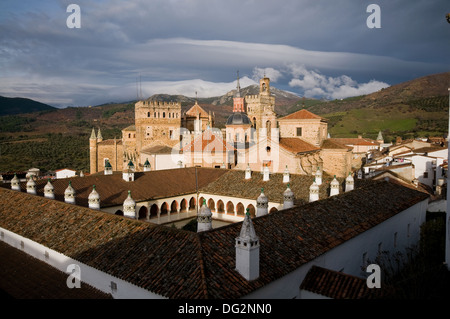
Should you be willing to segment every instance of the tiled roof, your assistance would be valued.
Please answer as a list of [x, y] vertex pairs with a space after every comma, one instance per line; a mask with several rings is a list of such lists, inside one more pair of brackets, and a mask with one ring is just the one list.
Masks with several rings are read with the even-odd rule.
[[318, 151], [321, 149], [299, 138], [280, 138], [279, 145], [289, 151], [297, 154], [302, 153]]
[[350, 150], [353, 148], [334, 141], [330, 139], [325, 139], [327, 140], [323, 140], [322, 144], [321, 149], [343, 149]]
[[200, 117], [208, 117], [209, 115], [201, 106], [196, 103], [186, 112], [186, 116], [187, 115], [191, 117], [196, 117], [198, 113]]
[[[257, 199], [261, 192], [261, 188], [264, 188], [264, 194], [268, 197], [269, 201], [283, 203], [283, 194], [288, 184], [283, 183], [283, 173], [271, 173], [269, 181], [263, 181], [263, 174], [260, 172], [253, 171], [250, 179], [246, 180], [244, 171], [236, 170], [231, 170], [226, 173], [199, 190], [204, 193], [251, 199]], [[294, 192], [296, 205], [304, 204], [309, 202], [309, 187], [313, 184], [314, 176], [301, 175], [297, 174], [290, 174], [290, 189]], [[330, 182], [334, 179], [325, 173], [322, 178], [323, 180], [322, 184], [319, 188], [319, 199], [327, 198], [329, 195]], [[360, 187], [371, 183], [370, 180], [357, 180], [355, 182], [355, 187]], [[343, 186], [345, 182], [345, 178], [336, 178], [340, 183], [340, 194], [344, 191]]]
[[[44, 262], [37, 259], [20, 250], [0, 241], [0, 297], [2, 291], [6, 293], [11, 297], [17, 299], [111, 299], [111, 296], [83, 283], [76, 289], [68, 289], [66, 282], [68, 275], [60, 271]], [[18, 276], [17, 274], [26, 274], [26, 276]]]
[[380, 291], [376, 289], [371, 289], [367, 287], [366, 280], [358, 277], [331, 270], [316, 266], [312, 266], [308, 272], [300, 287], [300, 289], [308, 291], [335, 299], [370, 299], [376, 296]]
[[166, 145], [153, 145], [155, 146], [148, 147], [142, 150], [141, 153], [150, 154], [148, 155], [157, 154], [170, 154], [173, 152], [177, 153], [178, 152], [173, 150], [175, 149]]
[[379, 144], [375, 141], [369, 139], [363, 138], [331, 138], [330, 140], [336, 143], [338, 143], [342, 145], [359, 145], [374, 146], [378, 146]]
[[301, 119], [319, 119], [323, 121], [327, 121], [326, 119], [315, 114], [307, 110], [303, 109], [298, 111], [281, 118], [278, 120], [282, 120]]
[[122, 145], [122, 139], [107, 139], [109, 140], [104, 140], [98, 143], [98, 145]]
[[[64, 201], [64, 193], [70, 180], [76, 194], [75, 196], [77, 205], [88, 207], [88, 197], [92, 190], [93, 185], [96, 185], [96, 190], [100, 196], [100, 203], [102, 208], [106, 207], [122, 205], [128, 194], [128, 190], [130, 190], [133, 198], [136, 202], [175, 196], [192, 193], [196, 193], [196, 182], [195, 173], [197, 169], [197, 177], [198, 187], [203, 187], [227, 172], [228, 170], [207, 168], [184, 168], [180, 169], [160, 170], [146, 172], [136, 172], [134, 182], [128, 182], [123, 180], [122, 173], [116, 172], [111, 175], [104, 175], [102, 172], [83, 177], [75, 177], [68, 179], [58, 179], [50, 181], [54, 187], [55, 199], [60, 201]], [[43, 196], [45, 186], [48, 180], [36, 180], [36, 191], [39, 196]], [[26, 192], [26, 181], [20, 184], [23, 192]], [[6, 188], [10, 188], [10, 185], [0, 185]]]
[[240, 232], [241, 222], [200, 233], [195, 233], [147, 223], [60, 202], [33, 195], [0, 188], [0, 226], [44, 245], [74, 259], [160, 295], [170, 298], [238, 298], [246, 295], [289, 273], [326, 252], [415, 204], [428, 198], [426, 194], [388, 182], [380, 181], [344, 194], [252, 219], [254, 228], [260, 239], [260, 278], [247, 282], [235, 269], [235, 238]]

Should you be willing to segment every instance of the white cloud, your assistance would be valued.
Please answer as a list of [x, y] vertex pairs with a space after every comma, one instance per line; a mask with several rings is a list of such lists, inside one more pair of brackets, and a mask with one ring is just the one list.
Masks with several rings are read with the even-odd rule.
[[259, 82], [259, 80], [265, 76], [269, 78], [270, 78], [271, 82], [277, 83], [275, 82], [279, 81], [277, 80], [283, 76], [281, 72], [273, 68], [268, 67], [266, 68], [262, 68], [256, 67], [253, 69], [253, 73], [252, 78], [255, 82]]
[[359, 83], [347, 75], [343, 75], [335, 77], [328, 77], [318, 72], [312, 70], [308, 70], [304, 65], [289, 64], [289, 70], [293, 77], [289, 83], [290, 87], [297, 87], [303, 90], [305, 96], [310, 97], [336, 99], [341, 99], [349, 97], [369, 94], [380, 90], [389, 86], [389, 84], [380, 81], [372, 80], [366, 83]]

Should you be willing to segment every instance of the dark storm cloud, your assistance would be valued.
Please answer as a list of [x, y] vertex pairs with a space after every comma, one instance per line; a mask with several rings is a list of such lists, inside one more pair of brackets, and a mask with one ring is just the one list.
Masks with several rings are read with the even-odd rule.
[[[316, 78], [316, 92], [327, 92], [327, 96], [356, 94], [428, 74], [449, 71], [450, 26], [445, 20], [445, 12], [449, 10], [446, 1], [373, 1], [381, 6], [381, 29], [369, 29], [366, 24], [368, 2], [352, 1], [262, 0], [230, 0], [224, 1], [202, 0], [102, 1], [46, 1], [45, 5], [35, 2], [5, 0], [0, 18], [0, 94], [8, 96], [19, 95], [58, 105], [84, 105], [107, 102], [111, 99], [124, 100], [135, 98], [136, 78], [141, 76], [146, 94], [172, 92], [193, 95], [196, 90], [205, 95], [226, 92], [233, 84], [237, 68], [250, 80], [261, 70], [266, 69], [276, 76], [276, 85], [304, 94], [310, 84], [305, 77]], [[81, 29], [70, 29], [66, 27], [67, 5], [76, 2], [81, 8]], [[329, 78], [328, 82], [318, 79]]]

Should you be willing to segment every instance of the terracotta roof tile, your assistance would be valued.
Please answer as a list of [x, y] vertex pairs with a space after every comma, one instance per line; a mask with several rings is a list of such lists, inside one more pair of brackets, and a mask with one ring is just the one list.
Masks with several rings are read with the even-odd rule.
[[253, 219], [254, 228], [260, 239], [260, 278], [248, 282], [235, 269], [235, 238], [240, 232], [241, 222], [200, 233], [194, 233], [146, 223], [24, 193], [0, 188], [0, 226], [51, 248], [79, 261], [153, 292], [171, 298], [238, 298], [246, 295], [289, 273], [347, 240], [363, 232], [415, 204], [428, 198], [426, 194], [387, 181], [378, 181], [340, 195]]
[[315, 114], [307, 110], [303, 109], [302, 109], [298, 111], [281, 118], [278, 120], [282, 120], [301, 119], [319, 119], [323, 121], [327, 121], [326, 119]]
[[279, 145], [289, 151], [297, 154], [302, 153], [318, 151], [321, 149], [299, 138], [280, 138], [280, 140]]

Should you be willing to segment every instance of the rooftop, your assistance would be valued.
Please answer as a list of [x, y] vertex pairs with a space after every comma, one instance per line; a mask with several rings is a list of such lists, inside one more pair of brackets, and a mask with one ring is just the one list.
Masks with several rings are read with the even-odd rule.
[[256, 233], [260, 239], [260, 278], [248, 282], [235, 269], [235, 238], [240, 233], [241, 222], [200, 233], [195, 233], [142, 222], [21, 192], [0, 188], [0, 226], [44, 245], [74, 259], [160, 295], [170, 298], [210, 298], [217, 299], [242, 297], [289, 273], [335, 247], [386, 220], [407, 208], [428, 198], [427, 194], [393, 183], [379, 181], [343, 194], [297, 207], [272, 213], [252, 220]]

